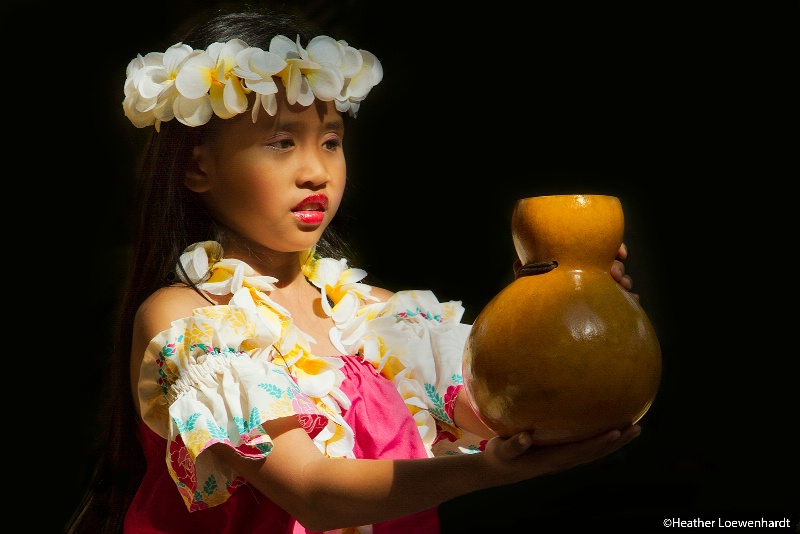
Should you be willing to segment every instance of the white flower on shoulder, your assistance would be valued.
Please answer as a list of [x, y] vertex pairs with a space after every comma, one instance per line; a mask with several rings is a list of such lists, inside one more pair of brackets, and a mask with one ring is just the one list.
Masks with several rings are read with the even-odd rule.
[[205, 280], [210, 274], [210, 270], [211, 266], [223, 257], [223, 249], [221, 245], [214, 241], [205, 241], [192, 244], [185, 249], [179, 258], [179, 262], [182, 269], [177, 270], [179, 279], [185, 283], [199, 283]]
[[371, 286], [359, 282], [368, 275], [365, 270], [354, 268], [348, 268], [346, 259], [336, 260], [329, 258], [321, 258], [313, 253], [307, 253], [307, 259], [302, 265], [302, 272], [310, 282], [321, 290], [322, 297], [321, 302], [323, 309], [328, 316], [332, 317], [337, 327], [344, 328], [356, 318], [362, 299], [375, 301], [379, 299], [370, 295]]
[[[243, 287], [248, 287], [263, 291], [275, 290], [273, 284], [278, 281], [275, 277], [258, 275], [248, 264], [236, 259], [223, 259], [223, 250], [221, 245], [214, 241], [206, 241], [191, 245], [184, 250], [179, 261], [184, 270], [178, 269], [178, 277], [185, 283], [194, 282], [200, 288], [212, 294], [223, 295], [236, 292]], [[188, 278], [184, 277], [183, 270]]]

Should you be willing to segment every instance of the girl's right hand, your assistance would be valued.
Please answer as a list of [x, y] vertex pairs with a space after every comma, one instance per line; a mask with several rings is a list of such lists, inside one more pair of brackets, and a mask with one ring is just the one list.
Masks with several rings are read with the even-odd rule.
[[631, 441], [640, 434], [642, 428], [636, 424], [621, 430], [613, 430], [581, 441], [556, 445], [534, 446], [530, 432], [521, 432], [509, 438], [495, 437], [488, 441], [484, 451], [487, 461], [493, 469], [518, 471], [521, 476], [524, 471], [522, 479], [566, 470], [579, 465], [589, 463], [614, 452]]

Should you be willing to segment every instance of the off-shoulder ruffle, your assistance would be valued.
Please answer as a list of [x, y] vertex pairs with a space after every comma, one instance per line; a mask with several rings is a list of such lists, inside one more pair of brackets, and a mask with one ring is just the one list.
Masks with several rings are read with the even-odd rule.
[[173, 322], [171, 328], [155, 337], [150, 344], [141, 367], [139, 394], [143, 419], [150, 428], [168, 440], [167, 463], [189, 509], [194, 510], [224, 502], [232, 491], [243, 482], [232, 470], [213, 462], [213, 456], [200, 454], [213, 443], [224, 443], [249, 456], [267, 456], [273, 443], [260, 425], [266, 421], [287, 416], [296, 416], [312, 436], [328, 423], [328, 419], [300, 389], [283, 368], [269, 360], [269, 347], [275, 337], [253, 312], [233, 306], [210, 306], [195, 310], [194, 316]]

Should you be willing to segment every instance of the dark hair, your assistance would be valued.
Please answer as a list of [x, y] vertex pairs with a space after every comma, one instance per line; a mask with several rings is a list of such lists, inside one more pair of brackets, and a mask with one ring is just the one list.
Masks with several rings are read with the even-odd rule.
[[[145, 460], [136, 435], [136, 414], [130, 390], [130, 352], [134, 316], [141, 303], [157, 289], [176, 282], [175, 267], [183, 250], [192, 243], [208, 240], [223, 241], [221, 228], [217, 225], [198, 196], [182, 184], [191, 160], [193, 147], [201, 145], [220, 119], [214, 116], [208, 124], [197, 127], [188, 127], [173, 119], [160, 125], [160, 131], [153, 130], [143, 157], [135, 191], [136, 220], [131, 221], [134, 228], [130, 261], [118, 316], [108, 388], [109, 401], [105, 403], [104, 423], [106, 428], [97, 449], [97, 463], [86, 493], [65, 529], [68, 534], [121, 533], [126, 512], [145, 472]], [[223, 42], [236, 38], [266, 50], [273, 36], [280, 34], [293, 38], [299, 35], [302, 42], [319, 33], [292, 11], [262, 8], [241, 10], [217, 9], [208, 20], [195, 25], [181, 41], [194, 49], [205, 48], [213, 42]], [[330, 225], [317, 246], [322, 254], [340, 257], [352, 257], [352, 252], [338, 236], [334, 226]]]

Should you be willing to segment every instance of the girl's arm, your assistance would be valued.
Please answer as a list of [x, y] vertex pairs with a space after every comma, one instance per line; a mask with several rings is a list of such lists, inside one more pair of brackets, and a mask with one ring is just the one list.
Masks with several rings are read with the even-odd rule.
[[616, 450], [638, 435], [640, 430], [637, 425], [621, 431], [611, 431], [581, 442], [556, 446], [532, 447], [529, 433], [521, 433], [508, 439], [494, 438], [490, 440], [484, 452], [480, 453], [407, 460], [330, 459], [321, 454], [293, 417], [266, 422], [263, 426], [273, 439], [274, 446], [268, 457], [255, 460], [242, 457], [235, 450], [220, 444], [212, 446], [209, 451], [244, 477], [255, 487], [297, 519], [306, 528], [316, 531], [375, 523], [403, 516], [436, 506], [453, 498], [475, 491], [517, 482], [534, 477], [563, 470], [595, 460]]
[[[459, 426], [489, 440], [484, 452], [478, 453], [409, 460], [375, 460], [329, 459], [320, 452], [294, 417], [272, 420], [263, 425], [273, 441], [273, 449], [264, 459], [245, 458], [224, 444], [212, 445], [204, 454], [212, 454], [245, 478], [257, 489], [296, 518], [307, 528], [319, 531], [380, 522], [418, 512], [471, 492], [513, 483], [591, 462], [616, 450], [639, 434], [638, 425], [621, 431], [612, 431], [581, 442], [556, 446], [532, 447], [530, 434], [522, 433], [507, 439], [497, 437], [477, 419], [462, 390], [457, 400], [454, 417]], [[137, 318], [133, 354], [143, 354], [148, 340], [168, 326], [172, 318], [186, 316], [192, 308], [202, 304], [191, 290], [166, 288], [147, 301]], [[132, 363], [133, 384], [137, 383], [140, 358], [134, 357]]]

